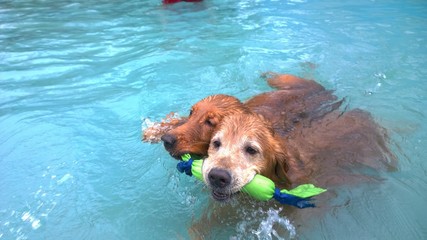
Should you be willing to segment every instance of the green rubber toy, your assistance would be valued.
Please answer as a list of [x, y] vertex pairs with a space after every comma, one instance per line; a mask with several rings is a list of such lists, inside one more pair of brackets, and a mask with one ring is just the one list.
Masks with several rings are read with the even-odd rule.
[[[299, 208], [314, 207], [315, 205], [310, 202], [310, 198], [326, 191], [326, 189], [316, 187], [312, 184], [303, 184], [291, 190], [282, 189], [282, 190], [277, 188], [272, 180], [264, 176], [257, 174], [252, 180], [243, 187], [241, 191], [246, 193], [257, 200], [263, 201], [267, 201], [273, 198], [281, 203], [295, 206]], [[203, 181], [202, 166], [204, 160], [193, 160], [190, 154], [186, 154], [181, 157], [183, 161], [179, 163], [177, 167], [180, 172], [186, 172], [187, 175], [194, 176], [199, 180]]]

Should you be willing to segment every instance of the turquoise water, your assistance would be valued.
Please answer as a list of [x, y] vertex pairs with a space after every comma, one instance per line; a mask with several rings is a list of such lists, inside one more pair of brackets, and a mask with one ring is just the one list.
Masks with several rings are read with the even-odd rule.
[[209, 94], [220, 93], [232, 94], [243, 100], [269, 89], [257, 76], [264, 71], [286, 72], [315, 79], [347, 100], [347, 105], [370, 111], [378, 122], [388, 129], [392, 138], [391, 147], [399, 158], [399, 169], [395, 172], [382, 174], [384, 183], [373, 186], [343, 187], [331, 202], [331, 210], [321, 216], [314, 216], [309, 228], [298, 228], [274, 210], [242, 209], [242, 218], [234, 225], [223, 222], [223, 228], [212, 230], [212, 235], [219, 239], [276, 239], [272, 225], [281, 226], [287, 232], [280, 238], [317, 239], [426, 239], [427, 165], [426, 141], [427, 77], [427, 3], [423, 1], [314, 1], [306, 0], [282, 1], [255, 1], [207, 0], [202, 3], [181, 3], [164, 7], [159, 1], [40, 1], [18, 0], [0, 2], [0, 239], [185, 239], [189, 237], [187, 230], [204, 211], [210, 194], [192, 179], [180, 175], [175, 169], [175, 163], [161, 145], [142, 144], [140, 140], [141, 130], [146, 119], [158, 120], [172, 110], [186, 116], [191, 105]]

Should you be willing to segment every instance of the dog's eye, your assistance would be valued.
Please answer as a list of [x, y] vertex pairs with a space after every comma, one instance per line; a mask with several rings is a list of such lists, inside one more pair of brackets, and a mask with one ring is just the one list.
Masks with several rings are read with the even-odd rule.
[[250, 146], [247, 146], [245, 149], [246, 153], [247, 153], [251, 155], [254, 155], [259, 152], [254, 148]]
[[193, 114], [193, 110], [191, 109], [189, 113], [189, 117], [190, 116]]
[[214, 127], [215, 126], [214, 122], [210, 119], [206, 119], [205, 122], [205, 124], [211, 127]]
[[214, 142], [212, 143], [214, 148], [218, 149], [221, 145], [221, 142], [218, 140], [214, 140], [216, 141], [212, 141]]

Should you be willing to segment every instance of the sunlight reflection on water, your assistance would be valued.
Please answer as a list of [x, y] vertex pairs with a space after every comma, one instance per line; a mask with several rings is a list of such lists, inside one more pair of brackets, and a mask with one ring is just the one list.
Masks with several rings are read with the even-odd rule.
[[176, 172], [175, 163], [160, 145], [141, 144], [141, 119], [158, 120], [173, 110], [185, 117], [191, 105], [207, 95], [217, 93], [232, 94], [244, 100], [258, 93], [270, 90], [258, 75], [266, 71], [287, 72], [313, 78], [346, 99], [350, 107], [357, 107], [372, 112], [376, 120], [388, 129], [392, 137], [392, 146], [400, 160], [399, 171], [382, 176], [385, 180], [382, 186], [339, 189], [327, 216], [314, 220], [310, 230], [301, 231], [287, 216], [279, 216], [276, 209], [257, 211], [254, 216], [242, 214], [238, 225], [227, 228], [225, 236], [239, 239], [258, 238], [292, 238], [311, 239], [321, 236], [328, 239], [347, 239], [357, 233], [360, 238], [424, 239], [427, 232], [424, 222], [427, 186], [425, 110], [427, 89], [425, 84], [427, 52], [426, 3], [390, 1], [386, 3], [371, 1], [238, 1], [218, 0], [162, 6], [159, 1], [79, 1], [75, 2], [18, 0], [1, 3], [0, 9], [0, 147], [0, 239], [140, 239], [148, 236], [159, 239], [189, 237], [188, 228], [204, 212], [209, 195], [201, 185]]

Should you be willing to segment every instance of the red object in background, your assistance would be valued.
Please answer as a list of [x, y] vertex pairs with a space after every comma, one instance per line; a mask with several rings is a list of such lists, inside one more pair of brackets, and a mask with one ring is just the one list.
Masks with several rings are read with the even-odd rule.
[[200, 2], [203, 0], [162, 0], [163, 4], [172, 4], [180, 2]]

